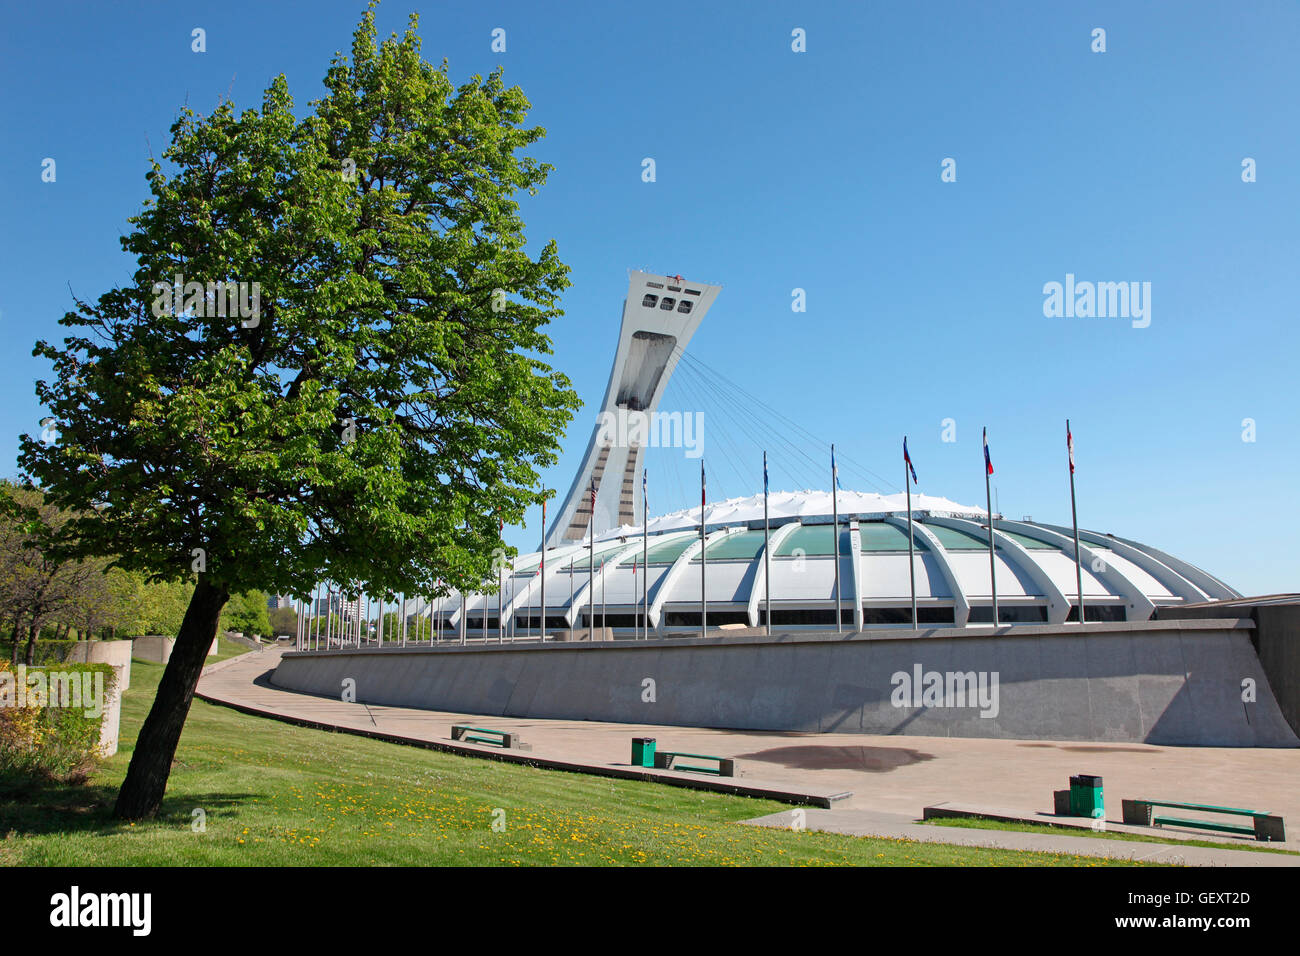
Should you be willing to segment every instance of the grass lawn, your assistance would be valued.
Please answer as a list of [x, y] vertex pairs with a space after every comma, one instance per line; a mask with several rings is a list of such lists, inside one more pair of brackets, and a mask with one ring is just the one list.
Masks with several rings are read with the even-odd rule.
[[196, 700], [188, 719], [159, 819], [130, 825], [110, 819], [110, 809], [162, 671], [161, 665], [136, 661], [123, 703], [121, 749], [84, 787], [51, 786], [21, 794], [0, 793], [0, 865], [171, 865], [202, 866], [314, 865], [675, 865], [987, 865], [1042, 866], [1109, 865], [1118, 861], [740, 826], [737, 821], [788, 808], [780, 803], [498, 763], [299, 727], [247, 715]]
[[1295, 851], [1256, 842], [1238, 841], [1230, 842], [1193, 839], [1171, 839], [1154, 835], [1126, 833], [1106, 830], [1102, 831], [1066, 826], [1058, 826], [1047, 823], [1022, 823], [982, 818], [965, 818], [938, 818], [922, 821], [927, 825], [1037, 833], [1065, 834], [1134, 842], [1155, 843], [1179, 846], [1191, 846], [1300, 855]]
[[[218, 637], [218, 654], [209, 657], [206, 662], [210, 664], [243, 654], [251, 652], [251, 649], [239, 643], [230, 640], [223, 636]], [[157, 677], [153, 677], [150, 687], [156, 686]], [[159, 677], [162, 672], [159, 668]]]

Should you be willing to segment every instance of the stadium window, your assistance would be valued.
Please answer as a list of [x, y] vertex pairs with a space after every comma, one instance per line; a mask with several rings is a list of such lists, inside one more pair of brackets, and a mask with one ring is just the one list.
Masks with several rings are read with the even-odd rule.
[[677, 310], [680, 313], [685, 314], [689, 314], [693, 308], [693, 303], [687, 300], [682, 300], [679, 304]]
[[665, 296], [660, 303], [660, 310], [672, 311], [676, 304], [676, 299]]
[[653, 294], [647, 293], [643, 298], [643, 307], [652, 308], [658, 303], [658, 296]]
[[[998, 605], [998, 624], [1033, 624], [1046, 623], [1048, 619], [1048, 609], [1046, 605]], [[992, 624], [993, 619], [991, 605], [976, 605], [971, 607], [968, 623]]]
[[[1122, 605], [1108, 604], [1104, 605], [1098, 604], [1090, 604], [1085, 602], [1085, 621], [1110, 622], [1126, 622], [1126, 608]], [[1074, 622], [1078, 620], [1078, 605], [1072, 603], [1066, 621]]]

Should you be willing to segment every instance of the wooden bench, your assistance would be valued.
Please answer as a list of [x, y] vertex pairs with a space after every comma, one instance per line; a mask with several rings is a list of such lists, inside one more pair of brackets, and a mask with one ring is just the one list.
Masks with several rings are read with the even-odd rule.
[[468, 725], [452, 725], [452, 740], [487, 744], [499, 746], [505, 749], [531, 750], [531, 746], [522, 742], [518, 734], [486, 728], [473, 727]]
[[[1265, 811], [1178, 802], [1147, 800], [1125, 800], [1122, 801], [1124, 823], [1157, 827], [1165, 825], [1181, 826], [1251, 836], [1258, 841], [1273, 842], [1285, 842], [1285, 835], [1283, 817]], [[1234, 822], [1167, 816], [1155, 816], [1152, 809], [1157, 807], [1172, 810], [1184, 810], [1226, 815], [1247, 816], [1253, 818], [1250, 826]]]
[[[658, 769], [670, 769], [714, 774], [720, 776], [734, 776], [734, 759], [693, 753], [665, 751], [656, 751], [654, 755], [654, 766]], [[678, 757], [699, 760], [715, 761], [718, 765], [716, 768], [696, 765], [674, 765]]]

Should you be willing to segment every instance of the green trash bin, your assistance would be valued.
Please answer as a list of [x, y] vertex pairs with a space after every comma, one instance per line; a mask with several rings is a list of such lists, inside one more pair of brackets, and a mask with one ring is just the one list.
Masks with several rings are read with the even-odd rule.
[[656, 748], [656, 738], [632, 738], [632, 746], [631, 765], [636, 766], [653, 768]]
[[1070, 810], [1072, 815], [1094, 819], [1104, 818], [1105, 814], [1102, 781], [1100, 776], [1082, 774], [1070, 777]]

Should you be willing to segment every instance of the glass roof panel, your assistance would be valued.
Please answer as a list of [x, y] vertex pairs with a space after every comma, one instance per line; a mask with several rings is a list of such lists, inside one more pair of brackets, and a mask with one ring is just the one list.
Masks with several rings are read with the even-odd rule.
[[[806, 556], [832, 556], [835, 552], [835, 541], [830, 524], [826, 525], [804, 525], [789, 534], [774, 553], [778, 557], [789, 557], [798, 549]], [[847, 525], [840, 525], [840, 554], [845, 555], [851, 553], [852, 547], [850, 535]]]

